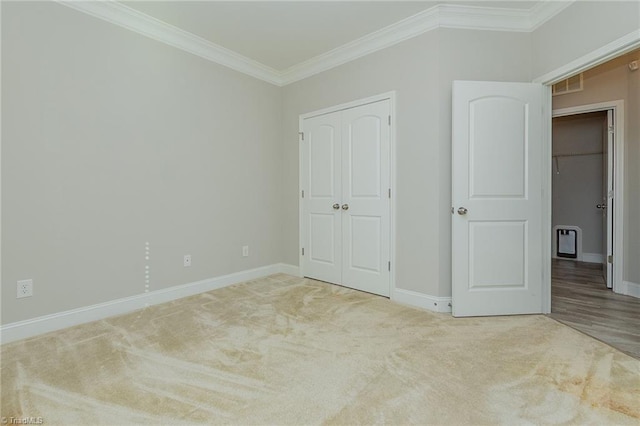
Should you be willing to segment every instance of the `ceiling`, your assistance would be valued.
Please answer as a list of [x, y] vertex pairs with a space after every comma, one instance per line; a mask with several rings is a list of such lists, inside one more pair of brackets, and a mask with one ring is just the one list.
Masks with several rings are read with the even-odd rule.
[[251, 76], [279, 86], [283, 86], [327, 70], [437, 28], [449, 28], [500, 31], [531, 32], [570, 5], [574, 0], [506, 1], [462, 0], [418, 1], [337, 1], [333, 0], [315, 1], [194, 1], [184, 0], [162, 1], [118, 1], [114, 0], [92, 1], [54, 0], [61, 4]]
[[122, 4], [193, 34], [280, 72], [318, 56], [390, 25], [440, 4], [451, 4], [476, 7], [493, 7], [518, 10], [531, 10], [539, 1], [450, 1], [202, 1], [127, 1]]

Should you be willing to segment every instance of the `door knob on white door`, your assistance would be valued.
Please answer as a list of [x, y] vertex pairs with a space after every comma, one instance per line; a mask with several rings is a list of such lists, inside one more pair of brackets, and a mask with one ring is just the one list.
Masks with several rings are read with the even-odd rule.
[[343, 210], [347, 210], [349, 209], [349, 205], [347, 204], [343, 204], [342, 207]]
[[333, 206], [333, 210], [334, 209], [338, 210], [340, 207], [341, 206], [337, 203], [333, 204], [332, 208]]
[[607, 208], [607, 205], [605, 204], [598, 204], [596, 207], [596, 208], [601, 209], [603, 210]]
[[466, 215], [468, 211], [467, 208], [463, 207], [459, 207], [457, 211], [459, 215]]

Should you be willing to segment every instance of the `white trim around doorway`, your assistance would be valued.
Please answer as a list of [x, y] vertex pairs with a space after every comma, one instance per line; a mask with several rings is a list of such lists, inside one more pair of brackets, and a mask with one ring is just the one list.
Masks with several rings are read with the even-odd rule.
[[543, 216], [542, 226], [547, 232], [543, 232], [543, 268], [541, 272], [542, 286], [542, 311], [546, 314], [551, 313], [551, 196], [551, 148], [552, 138], [551, 133], [552, 107], [551, 86], [556, 83], [570, 76], [594, 67], [607, 61], [640, 47], [640, 30], [636, 30], [611, 42], [556, 69], [534, 79], [532, 81], [546, 85], [544, 104], [543, 108], [545, 119], [543, 135], [543, 164], [541, 190], [543, 194], [542, 210]]
[[625, 203], [624, 196], [624, 116], [624, 100], [613, 101], [583, 105], [555, 110], [552, 113], [552, 118], [566, 116], [595, 112], [613, 110], [614, 134], [614, 157], [613, 161], [614, 175], [614, 179], [613, 234], [613, 279], [612, 288], [615, 293], [623, 293], [623, 273], [624, 257], [623, 240], [624, 234], [623, 230], [624, 226], [623, 215]]
[[640, 28], [607, 44], [561, 67], [536, 78], [532, 82], [539, 83], [550, 86], [571, 76], [582, 72], [597, 66], [640, 47]]

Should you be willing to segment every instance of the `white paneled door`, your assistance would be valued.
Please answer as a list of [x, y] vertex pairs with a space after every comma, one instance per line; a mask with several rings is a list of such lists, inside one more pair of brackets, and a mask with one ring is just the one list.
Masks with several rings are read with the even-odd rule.
[[305, 276], [389, 297], [390, 277], [389, 267], [390, 253], [390, 106], [389, 99], [339, 111], [304, 119], [302, 127], [303, 137], [301, 149], [302, 243], [302, 270]]
[[452, 173], [452, 306], [453, 316], [475, 316], [542, 313], [542, 196], [541, 192], [542, 142], [542, 86], [537, 84], [456, 81], [453, 86]]
[[342, 156], [341, 141], [342, 137], [340, 116], [336, 114], [328, 114], [304, 120], [304, 138], [302, 145], [302, 158], [304, 170], [302, 177], [303, 216], [302, 221], [306, 239], [304, 250], [304, 271], [308, 276], [334, 283], [341, 281], [342, 258], [341, 254], [342, 234], [342, 217], [340, 202], [342, 198], [341, 175]]

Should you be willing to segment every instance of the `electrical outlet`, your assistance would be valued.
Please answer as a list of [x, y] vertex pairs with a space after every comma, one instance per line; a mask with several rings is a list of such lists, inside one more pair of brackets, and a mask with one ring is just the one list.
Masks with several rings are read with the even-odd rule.
[[184, 267], [190, 267], [191, 265], [191, 255], [184, 255]]
[[17, 281], [17, 298], [22, 298], [29, 297], [33, 296], [33, 281], [32, 279], [28, 279], [26, 280], [21, 280]]
[[244, 257], [248, 257], [249, 255], [249, 246], [243, 246], [242, 249], [242, 256]]

